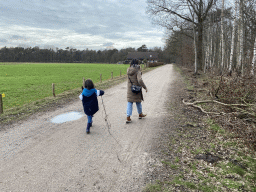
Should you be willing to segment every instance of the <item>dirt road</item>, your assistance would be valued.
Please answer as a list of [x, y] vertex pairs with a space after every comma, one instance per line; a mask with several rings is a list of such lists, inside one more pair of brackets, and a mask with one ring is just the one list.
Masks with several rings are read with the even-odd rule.
[[89, 135], [85, 133], [86, 127], [87, 117], [85, 116], [77, 120], [65, 122], [60, 124], [52, 123], [51, 119], [62, 114], [73, 111], [82, 112], [82, 104], [78, 97], [74, 98], [74, 102], [47, 114], [38, 114], [19, 124], [15, 124], [9, 129], [0, 132], [0, 192], [13, 191], [17, 192], [24, 191], [109, 191], [141, 191], [145, 185], [144, 180], [147, 164], [151, 162], [150, 153], [150, 147], [152, 139], [156, 138], [158, 134], [158, 126], [166, 112], [164, 104], [168, 94], [168, 90], [174, 77], [173, 65], [165, 65], [143, 75], [143, 79], [148, 89], [148, 93], [144, 92], [143, 113], [148, 114], [145, 119], [139, 120], [136, 105], [133, 105], [132, 124], [125, 124], [126, 116], [126, 92], [127, 82], [118, 85], [105, 91], [103, 98], [111, 127], [110, 132], [117, 139], [119, 144], [111, 136], [108, 132], [104, 117], [105, 117], [101, 101], [101, 97], [98, 98], [100, 110], [93, 118], [93, 126]]

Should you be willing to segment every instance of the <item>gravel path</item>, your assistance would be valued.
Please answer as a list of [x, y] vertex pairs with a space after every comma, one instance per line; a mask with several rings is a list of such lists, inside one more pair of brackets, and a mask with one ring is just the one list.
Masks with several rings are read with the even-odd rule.
[[93, 126], [89, 135], [85, 133], [86, 127], [87, 117], [85, 116], [77, 120], [58, 124], [51, 122], [51, 119], [62, 114], [73, 111], [82, 112], [82, 104], [78, 97], [74, 98], [74, 102], [61, 108], [56, 109], [56, 111], [34, 115], [26, 121], [18, 124], [14, 124], [11, 128], [0, 132], [0, 191], [77, 191], [133, 191], [131, 192], [141, 191], [145, 185], [144, 179], [148, 163], [152, 161], [150, 157], [150, 147], [152, 139], [156, 138], [158, 134], [157, 129], [163, 119], [166, 112], [165, 106], [165, 102], [168, 97], [168, 92], [174, 77], [173, 65], [165, 65], [143, 75], [143, 79], [148, 89], [148, 93], [144, 93], [143, 112], [147, 114], [146, 119], [139, 120], [135, 103], [134, 106], [131, 124], [125, 124], [126, 116], [126, 92], [127, 82], [118, 85], [105, 91], [103, 98], [111, 127], [110, 132], [117, 139], [118, 143], [115, 140], [108, 132], [104, 117], [105, 117], [100, 97], [98, 98], [100, 110], [96, 114], [93, 119]]

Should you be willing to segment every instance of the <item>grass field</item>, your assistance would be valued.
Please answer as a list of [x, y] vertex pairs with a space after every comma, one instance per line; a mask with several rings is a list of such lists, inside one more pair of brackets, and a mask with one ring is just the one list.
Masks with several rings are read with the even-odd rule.
[[44, 63], [0, 63], [0, 94], [5, 94], [5, 98], [3, 96], [4, 110], [14, 107], [21, 106], [28, 103], [47, 97], [52, 96], [52, 83], [55, 83], [55, 94], [59, 94], [65, 91], [75, 89], [81, 87], [83, 82], [83, 76], [86, 80], [88, 78], [92, 79], [94, 83], [100, 82], [100, 74], [102, 74], [102, 80], [106, 80], [111, 78], [111, 72], [113, 72], [113, 76], [120, 76], [120, 70], [122, 74], [126, 74], [126, 71], [129, 65], [103, 64], [74, 64], [52, 63], [48, 64]]

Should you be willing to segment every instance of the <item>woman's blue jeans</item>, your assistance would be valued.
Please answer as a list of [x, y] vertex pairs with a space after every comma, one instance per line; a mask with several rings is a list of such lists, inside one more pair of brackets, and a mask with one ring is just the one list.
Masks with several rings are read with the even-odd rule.
[[88, 121], [88, 123], [92, 123], [92, 116], [87, 115]]
[[[127, 117], [131, 116], [132, 114], [133, 106], [133, 102], [128, 102], [127, 107]], [[141, 102], [136, 102], [137, 110], [140, 115], [142, 112], [142, 107]]]

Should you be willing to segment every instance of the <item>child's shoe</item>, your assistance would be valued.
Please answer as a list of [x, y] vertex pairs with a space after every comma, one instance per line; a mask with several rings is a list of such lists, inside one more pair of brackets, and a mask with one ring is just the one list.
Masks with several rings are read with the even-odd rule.
[[86, 132], [88, 135], [90, 132], [91, 123], [87, 123], [87, 127]]
[[141, 118], [146, 117], [146, 114], [141, 113], [140, 115], [139, 113], [139, 119], [143, 119]]
[[129, 117], [131, 116], [127, 117], [126, 123], [131, 123], [131, 118]]

